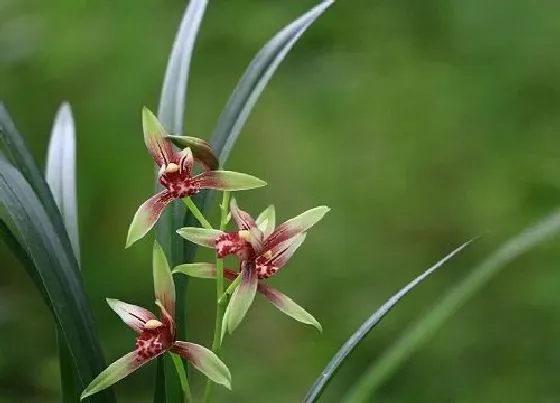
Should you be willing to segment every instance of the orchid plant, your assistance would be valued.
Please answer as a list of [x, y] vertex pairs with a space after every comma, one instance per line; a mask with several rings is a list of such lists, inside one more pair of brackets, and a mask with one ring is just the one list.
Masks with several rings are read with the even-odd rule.
[[[5, 148], [7, 159], [0, 151], [0, 234], [26, 268], [56, 320], [59, 345], [63, 402], [92, 398], [99, 402], [114, 403], [116, 399], [109, 387], [149, 362], [164, 356], [171, 357], [182, 393], [181, 403], [193, 401], [183, 360], [208, 377], [203, 401], [209, 402], [212, 382], [231, 388], [232, 378], [229, 369], [219, 356], [225, 336], [232, 333], [246, 317], [257, 293], [261, 294], [282, 312], [300, 322], [311, 325], [322, 331], [321, 325], [312, 315], [283, 293], [264, 282], [283, 269], [306, 238], [308, 231], [330, 211], [324, 204], [308, 210], [276, 226], [276, 209], [272, 204], [255, 218], [240, 208], [230, 192], [259, 188], [267, 184], [255, 176], [221, 169], [227, 158], [252, 108], [278, 66], [302, 34], [335, 0], [325, 0], [288, 25], [269, 41], [252, 61], [229, 100], [208, 143], [203, 139], [181, 135], [184, 104], [184, 94], [191, 54], [207, 0], [191, 0], [181, 24], [169, 62], [157, 118], [147, 107], [142, 110], [142, 123], [145, 146], [157, 167], [157, 184], [160, 190], [139, 206], [129, 227], [126, 242], [128, 248], [147, 235], [171, 203], [181, 201], [201, 227], [185, 226], [184, 215], [173, 213], [171, 232], [166, 226], [166, 235], [154, 242], [152, 266], [156, 307], [161, 311], [159, 317], [142, 307], [109, 298], [107, 304], [136, 334], [135, 349], [109, 365], [105, 364], [81, 279], [76, 200], [75, 153], [74, 125], [69, 105], [63, 105], [55, 122], [47, 159], [47, 174], [45, 179], [6, 111], [0, 102], [0, 141]], [[211, 349], [184, 340], [184, 294], [184, 275], [216, 280], [216, 319]], [[455, 254], [468, 245], [468, 241], [412, 281], [381, 306], [344, 344], [315, 382], [305, 399], [306, 403], [314, 402], [343, 361], [362, 339], [401, 298]], [[217, 261], [192, 263], [172, 246], [182, 242], [191, 252], [198, 245], [214, 249]], [[222, 191], [219, 223], [213, 226], [203, 213], [210, 199], [204, 190]], [[153, 399], [161, 403], [160, 389], [166, 401], [171, 402], [175, 387], [166, 370], [157, 373], [156, 382], [160, 386]], [[224, 268], [224, 259], [230, 256], [237, 258], [238, 267]], [[232, 218], [238, 229], [228, 231], [227, 226]], [[224, 280], [231, 281], [225, 290]]]
[[[328, 207], [320, 206], [307, 211], [276, 227], [275, 209], [272, 204], [255, 219], [239, 208], [234, 197], [228, 205], [229, 191], [253, 189], [267, 184], [256, 177], [242, 173], [217, 170], [217, 159], [208, 143], [201, 139], [187, 137], [188, 146], [177, 152], [173, 149], [173, 138], [166, 133], [162, 125], [151, 111], [144, 107], [142, 118], [145, 144], [149, 153], [158, 167], [158, 181], [165, 188], [140, 206], [130, 226], [126, 243], [127, 247], [143, 237], [153, 227], [166, 205], [176, 199], [185, 199], [187, 207], [199, 221], [203, 228], [187, 227], [177, 229], [178, 235], [197, 244], [216, 249], [219, 264], [198, 263], [178, 265], [173, 272], [198, 277], [228, 279], [233, 282], [224, 293], [220, 284], [216, 322], [224, 324], [215, 328], [213, 352], [200, 345], [176, 340], [175, 320], [175, 290], [172, 273], [163, 250], [156, 241], [153, 252], [153, 269], [155, 304], [162, 310], [160, 319], [144, 308], [114, 299], [106, 299], [109, 305], [125, 323], [137, 333], [136, 349], [111, 364], [88, 385], [81, 395], [82, 399], [109, 387], [146, 363], [165, 353], [172, 355], [186, 398], [190, 399], [190, 388], [178, 355], [188, 361], [212, 381], [231, 388], [231, 376], [227, 367], [218, 356], [225, 330], [232, 333], [244, 318], [258, 291], [283, 312], [301, 322], [310, 324], [321, 330], [321, 326], [315, 318], [283, 293], [266, 285], [261, 281], [275, 275], [287, 262], [304, 241], [307, 231], [329, 211]], [[188, 198], [204, 189], [215, 189], [224, 191], [220, 228], [215, 230], [199, 209]], [[230, 255], [236, 256], [241, 264], [239, 270], [224, 269], [222, 259]], [[239, 229], [233, 232], [223, 231], [231, 217]], [[199, 162], [204, 172], [192, 176], [194, 161]], [[227, 305], [224, 313], [220, 308], [225, 300]]]

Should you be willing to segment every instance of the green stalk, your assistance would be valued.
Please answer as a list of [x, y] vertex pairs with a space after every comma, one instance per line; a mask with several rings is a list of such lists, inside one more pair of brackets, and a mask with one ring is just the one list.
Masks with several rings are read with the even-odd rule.
[[183, 395], [182, 403], [188, 403], [193, 401], [191, 392], [190, 388], [184, 367], [180, 356], [174, 353], [170, 353], [171, 357], [176, 369], [180, 382]]
[[[212, 225], [210, 223], [204, 216], [190, 197], [183, 199], [184, 203], [186, 206], [188, 210], [190, 210], [193, 215], [201, 225], [203, 228], [208, 229], [213, 229]], [[226, 193], [228, 192], [223, 192]]]
[[[219, 354], [221, 347], [222, 322], [226, 304], [222, 298], [224, 285], [223, 264], [223, 259], [217, 258], [216, 261], [216, 313], [215, 328], [213, 337], [212, 350], [215, 353], [219, 356]], [[221, 205], [220, 230], [223, 231], [226, 227], [228, 219], [230, 193], [224, 190]], [[206, 385], [204, 397], [204, 402], [209, 402], [210, 400], [212, 383], [209, 379]]]

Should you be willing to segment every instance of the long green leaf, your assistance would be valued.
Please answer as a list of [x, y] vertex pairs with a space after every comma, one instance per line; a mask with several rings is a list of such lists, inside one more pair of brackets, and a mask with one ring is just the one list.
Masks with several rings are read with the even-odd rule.
[[343, 401], [347, 403], [371, 402], [374, 393], [399, 367], [414, 352], [431, 336], [459, 309], [504, 268], [511, 262], [549, 238], [557, 235], [560, 231], [560, 210], [557, 210], [545, 219], [527, 228], [523, 232], [512, 238], [471, 271], [458, 285], [448, 291], [436, 305], [428, 311], [402, 336], [387, 349], [378, 360], [374, 362], [352, 388]]
[[[314, 7], [286, 26], [264, 45], [251, 62], [238, 82], [220, 116], [209, 142], [215, 154], [219, 156], [221, 166], [225, 164], [253, 108], [279, 66], [289, 52], [305, 32], [317, 19], [327, 9], [333, 4], [335, 0], [325, 0], [318, 5]], [[205, 191], [194, 197], [195, 203], [203, 213], [207, 211], [211, 202], [213, 192]], [[192, 261], [197, 246], [189, 244], [186, 253], [187, 261]], [[185, 226], [196, 226], [196, 221], [189, 215]]]
[[[53, 126], [47, 155], [45, 177], [60, 212], [70, 240], [78, 265], [80, 261], [76, 185], [76, 143], [74, 122], [69, 103], [63, 103], [56, 114]], [[65, 344], [64, 338], [57, 334], [62, 395], [62, 402], [71, 403], [78, 401], [81, 393], [78, 383], [70, 351]]]
[[410, 282], [391, 297], [368, 318], [341, 347], [318, 377], [310, 389], [305, 399], [305, 403], [311, 403], [316, 401], [320, 396], [340, 366], [364, 338], [385, 316], [400, 300], [419, 284], [426, 279], [453, 257], [473, 241], [469, 240], [451, 252]]
[[[67, 345], [75, 367], [81, 389], [106, 366], [98, 341], [90, 308], [85, 296], [75, 257], [66, 250], [52, 223], [38, 197], [20, 172], [4, 158], [0, 156], [0, 205], [5, 216], [3, 220], [9, 223], [25, 254], [32, 261], [42, 288], [41, 292], [48, 300], [63, 339]], [[108, 391], [90, 401], [103, 402], [115, 402], [115, 396]]]
[[[183, 126], [186, 96], [191, 59], [197, 35], [207, 4], [207, 0], [191, 0], [185, 11], [167, 64], [158, 110], [158, 118], [169, 134], [182, 134]], [[156, 232], [156, 238], [164, 250], [172, 266], [183, 263], [184, 258], [183, 241], [175, 235], [175, 230], [183, 226], [183, 222], [185, 215], [184, 207], [178, 203], [174, 203], [166, 209], [158, 221]], [[169, 358], [159, 357], [154, 402], [161, 403], [162, 396], [166, 397], [169, 402], [177, 401], [181, 395], [181, 389], [177, 378], [174, 374], [175, 370], [173, 363]], [[186, 292], [188, 280], [183, 277], [175, 280], [177, 297], [176, 324], [179, 339], [186, 340]], [[172, 374], [166, 377], [165, 372]]]
[[20, 171], [31, 186], [39, 199], [51, 221], [64, 247], [68, 252], [72, 252], [71, 245], [61, 215], [48, 186], [40, 169], [27, 147], [23, 138], [16, 129], [16, 127], [3, 103], [0, 100], [0, 143], [3, 147], [5, 153], [14, 166]]
[[71, 109], [69, 103], [63, 103], [59, 109], [56, 115], [51, 135], [46, 162], [45, 177], [55, 201], [59, 209], [71, 243], [74, 254], [78, 262], [80, 261], [80, 256], [77, 201], [76, 186], [76, 146], [75, 127]]
[[211, 146], [222, 164], [226, 161], [249, 115], [257, 101], [280, 64], [298, 40], [312, 23], [330, 6], [334, 3], [334, 0], [325, 0], [288, 25], [279, 32], [262, 48], [251, 62], [232, 93], [219, 119], [210, 141]]

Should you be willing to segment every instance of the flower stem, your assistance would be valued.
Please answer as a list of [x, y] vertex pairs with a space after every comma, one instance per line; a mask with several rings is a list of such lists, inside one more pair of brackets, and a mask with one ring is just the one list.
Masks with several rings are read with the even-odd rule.
[[[212, 351], [218, 355], [221, 349], [222, 335], [222, 323], [225, 305], [222, 301], [224, 283], [223, 266], [223, 259], [217, 258], [216, 261], [216, 317], [214, 334], [213, 336]], [[224, 191], [222, 201], [220, 207], [221, 207], [220, 230], [223, 231], [227, 225], [229, 209], [230, 192]], [[204, 402], [209, 402], [210, 400], [212, 383], [209, 379], [205, 387]]]
[[188, 403], [193, 401], [191, 393], [190, 388], [183, 364], [180, 356], [174, 353], [170, 353], [171, 357], [176, 369], [181, 384], [181, 388], [183, 393], [183, 399], [182, 403]]
[[213, 227], [212, 226], [195, 204], [189, 196], [188, 198], [184, 198], [183, 200], [188, 210], [189, 209], [193, 215], [199, 222], [203, 228], [208, 229], [212, 229]]

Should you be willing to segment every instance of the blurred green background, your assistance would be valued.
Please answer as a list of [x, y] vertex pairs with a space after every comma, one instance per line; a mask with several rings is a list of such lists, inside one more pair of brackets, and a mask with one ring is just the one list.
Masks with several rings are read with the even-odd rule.
[[[239, 195], [240, 205], [254, 214], [273, 201], [281, 221], [318, 204], [328, 204], [333, 210], [310, 234], [285, 271], [271, 281], [315, 315], [323, 324], [324, 334], [288, 319], [260, 297], [240, 329], [225, 341], [225, 359], [234, 375], [234, 392], [218, 391], [214, 397], [223, 402], [298, 402], [337, 348], [376, 307], [406, 282], [463, 241], [488, 229], [489, 233], [404, 300], [367, 339], [340, 372], [321, 400], [336, 403], [351, 384], [407, 327], [410, 322], [503, 241], [557, 206], [560, 198], [560, 3], [553, 1], [505, 0], [339, 0], [305, 35], [280, 68], [253, 113], [226, 168], [255, 174], [269, 182], [268, 188]], [[153, 192], [153, 166], [142, 141], [140, 112], [143, 104], [155, 110], [168, 54], [186, 2], [178, 0], [97, 1], [37, 0], [0, 0], [0, 95], [42, 164], [54, 114], [62, 100], [71, 102], [78, 129], [78, 186], [84, 278], [108, 360], [116, 359], [134, 346], [133, 334], [103, 302], [107, 295], [152, 308], [149, 240], [124, 251], [125, 234], [136, 207]], [[378, 393], [376, 402], [557, 402], [560, 398], [560, 347], [560, 251], [557, 240], [548, 242], [508, 267], [409, 360]], [[281, 27], [316, 3], [311, 0], [211, 0], [194, 53], [185, 125], [190, 134], [207, 138], [238, 77], [259, 47]], [[0, 402], [60, 402], [54, 326], [34, 287], [14, 258], [0, 245]], [[197, 280], [188, 289], [190, 339], [209, 345], [214, 318], [214, 289], [211, 281]], [[151, 402], [154, 364], [115, 386], [121, 402]], [[194, 377], [194, 389], [201, 391], [201, 378]]]

